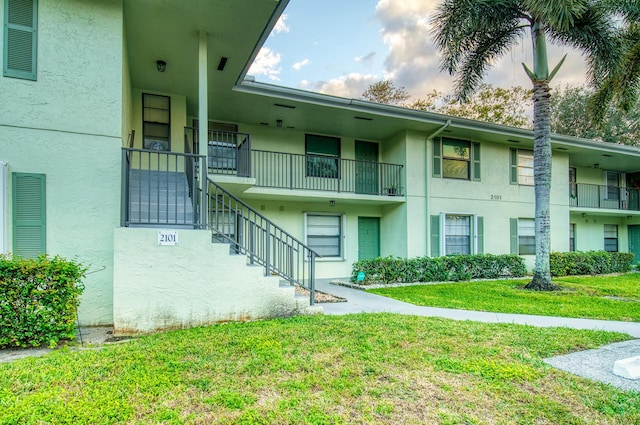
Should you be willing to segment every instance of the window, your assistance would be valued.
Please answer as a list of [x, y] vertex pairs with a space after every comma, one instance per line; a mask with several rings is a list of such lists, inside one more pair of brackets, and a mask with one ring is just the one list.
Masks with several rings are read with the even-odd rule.
[[606, 199], [608, 200], [619, 201], [621, 192], [619, 187], [620, 181], [620, 173], [609, 171], [605, 171], [606, 187]]
[[455, 215], [446, 215], [445, 222], [445, 255], [456, 254], [471, 254], [471, 216]]
[[12, 180], [12, 214], [13, 236], [13, 253], [20, 256], [34, 258], [41, 254], [46, 253], [46, 214], [45, 201], [46, 195], [45, 184], [46, 176], [42, 174], [20, 173], [13, 173]]
[[471, 214], [443, 214], [431, 216], [431, 256], [434, 257], [441, 255], [464, 254], [481, 254], [483, 251], [483, 217], [478, 216]]
[[170, 97], [166, 96], [147, 94], [143, 94], [143, 149], [157, 150], [162, 151], [170, 151]]
[[510, 179], [512, 184], [525, 185], [534, 186], [534, 159], [533, 151], [529, 150], [517, 149], [510, 149], [511, 176]]
[[343, 215], [331, 215], [306, 213], [306, 244], [322, 257], [342, 257], [342, 223]]
[[569, 170], [570, 195], [571, 199], [575, 199], [577, 196], [577, 180], [576, 175], [577, 177], [577, 171], [575, 167], [570, 167]]
[[445, 138], [438, 138], [433, 140], [433, 176], [455, 179], [480, 181], [480, 144], [475, 142]]
[[535, 255], [535, 220], [531, 218], [518, 218], [516, 219], [511, 219], [511, 253], [522, 255]]
[[3, 75], [7, 77], [11, 77], [32, 80], [36, 80], [37, 50], [37, 0], [5, 0], [4, 18]]
[[610, 252], [618, 252], [618, 226], [611, 224], [604, 224], [604, 250]]
[[569, 251], [573, 253], [576, 249], [575, 248], [575, 223], [570, 223], [569, 232]]
[[339, 178], [340, 144], [340, 138], [306, 134], [305, 139], [306, 169], [306, 177]]

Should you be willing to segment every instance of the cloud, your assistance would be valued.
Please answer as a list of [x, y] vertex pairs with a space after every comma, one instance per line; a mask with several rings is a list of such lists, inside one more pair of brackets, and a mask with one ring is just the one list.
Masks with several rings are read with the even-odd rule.
[[311, 82], [304, 80], [300, 83], [300, 87], [313, 91], [348, 98], [360, 98], [363, 92], [372, 84], [382, 79], [379, 76], [371, 74], [350, 73], [327, 81], [323, 81]]
[[354, 58], [355, 61], [363, 64], [368, 67], [372, 66], [374, 60], [377, 54], [375, 51], [367, 54], [363, 56], [358, 56]]
[[258, 76], [263, 75], [274, 81], [280, 81], [278, 76], [282, 70], [279, 66], [281, 61], [281, 57], [280, 53], [274, 53], [271, 49], [263, 47], [258, 54], [248, 72], [251, 75]]
[[294, 70], [299, 71], [305, 66], [311, 63], [312, 62], [308, 59], [305, 59], [301, 61], [293, 64], [292, 67]]
[[289, 32], [289, 28], [287, 24], [286, 23], [287, 18], [288, 20], [288, 15], [285, 13], [283, 13], [278, 20], [272, 31], [272, 34], [284, 33], [288, 33]]

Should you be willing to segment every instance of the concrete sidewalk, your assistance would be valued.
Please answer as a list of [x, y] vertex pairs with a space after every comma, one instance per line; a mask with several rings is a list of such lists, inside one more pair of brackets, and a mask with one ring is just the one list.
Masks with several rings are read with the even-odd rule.
[[640, 323], [587, 319], [580, 319], [519, 314], [499, 313], [419, 306], [370, 293], [360, 290], [332, 284], [329, 279], [319, 279], [316, 283], [317, 290], [338, 296], [347, 299], [347, 302], [321, 304], [325, 314], [332, 315], [367, 312], [384, 312], [433, 317], [439, 317], [457, 320], [469, 320], [490, 323], [501, 323], [520, 324], [541, 327], [566, 327], [576, 329], [584, 329], [620, 332], [628, 334], [635, 338], [640, 338]]

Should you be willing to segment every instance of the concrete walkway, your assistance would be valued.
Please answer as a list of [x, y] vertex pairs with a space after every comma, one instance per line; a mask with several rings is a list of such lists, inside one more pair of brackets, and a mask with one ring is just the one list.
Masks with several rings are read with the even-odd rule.
[[325, 314], [332, 315], [367, 312], [386, 312], [420, 316], [439, 317], [457, 320], [468, 320], [491, 323], [500, 323], [521, 324], [540, 327], [566, 327], [576, 329], [585, 329], [611, 331], [619, 332], [628, 334], [635, 338], [640, 338], [640, 322], [628, 322], [543, 316], [520, 314], [499, 313], [419, 306], [366, 292], [360, 290], [332, 284], [327, 280], [319, 279], [316, 283], [316, 290], [328, 293], [347, 299], [347, 302], [321, 304]]

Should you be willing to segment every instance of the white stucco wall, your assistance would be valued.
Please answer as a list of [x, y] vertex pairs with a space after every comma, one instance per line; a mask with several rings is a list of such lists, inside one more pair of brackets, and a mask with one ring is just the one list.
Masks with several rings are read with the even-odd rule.
[[304, 312], [308, 306], [308, 298], [294, 298], [293, 286], [281, 287], [279, 277], [264, 277], [264, 268], [257, 266], [247, 266], [245, 255], [229, 255], [229, 244], [211, 243], [211, 232], [204, 230], [178, 230], [178, 244], [174, 246], [159, 246], [157, 240], [158, 229], [140, 228], [117, 228], [114, 237], [114, 329], [117, 334], [128, 334], [170, 329], [177, 329], [228, 321], [238, 321], [284, 316]]
[[[46, 226], [47, 253], [76, 259], [87, 266], [91, 272], [84, 281], [86, 288], [81, 300], [79, 315], [81, 325], [110, 324], [112, 319], [113, 228], [119, 225], [120, 186], [120, 149], [122, 137], [122, 0], [98, 0], [90, 2], [80, 2], [73, 0], [39, 0], [38, 21], [38, 57], [37, 82], [0, 76], [0, 95], [4, 106], [0, 115], [0, 160], [8, 162], [9, 172], [46, 173]], [[4, 10], [4, 2], [0, 1], [0, 21]], [[7, 229], [11, 232], [11, 210]], [[11, 245], [11, 233], [7, 238]]]

